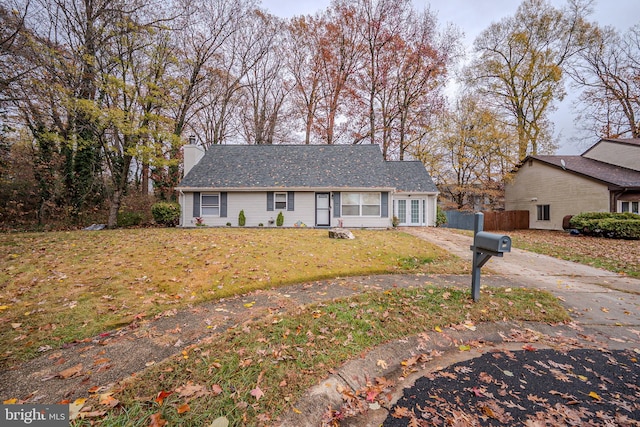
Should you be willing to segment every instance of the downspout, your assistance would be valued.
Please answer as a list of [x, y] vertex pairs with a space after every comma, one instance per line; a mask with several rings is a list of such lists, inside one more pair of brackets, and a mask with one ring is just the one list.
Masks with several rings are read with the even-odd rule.
[[616, 191], [611, 191], [610, 189], [610, 212], [614, 213], [617, 212], [617, 203], [619, 199], [619, 197], [623, 195], [624, 193], [628, 192], [628, 188], [623, 188], [623, 189]]

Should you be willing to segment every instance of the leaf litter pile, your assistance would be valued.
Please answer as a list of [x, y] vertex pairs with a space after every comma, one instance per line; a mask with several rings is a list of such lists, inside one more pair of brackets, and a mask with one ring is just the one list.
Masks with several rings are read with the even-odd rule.
[[637, 354], [630, 350], [614, 351], [579, 349], [563, 352], [549, 349], [537, 350], [527, 345], [524, 351], [510, 351], [490, 352], [470, 361], [458, 363], [419, 379], [413, 387], [407, 389], [391, 410], [383, 425], [387, 427], [410, 426], [472, 426], [519, 425], [530, 427], [557, 425], [574, 426], [640, 426], [640, 367]]

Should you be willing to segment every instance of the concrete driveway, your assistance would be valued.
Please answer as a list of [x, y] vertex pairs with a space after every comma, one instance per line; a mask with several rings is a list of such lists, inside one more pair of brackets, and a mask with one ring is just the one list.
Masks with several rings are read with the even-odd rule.
[[[507, 277], [521, 285], [549, 291], [560, 298], [575, 317], [581, 324], [592, 326], [603, 325], [615, 326], [621, 324], [627, 326], [640, 326], [640, 280], [600, 269], [518, 249], [512, 248], [511, 252], [506, 254], [501, 258], [493, 257], [483, 268], [483, 278], [493, 274]], [[471, 263], [472, 253], [470, 249], [473, 239], [454, 230], [445, 228], [408, 228], [407, 232], [439, 246]]]

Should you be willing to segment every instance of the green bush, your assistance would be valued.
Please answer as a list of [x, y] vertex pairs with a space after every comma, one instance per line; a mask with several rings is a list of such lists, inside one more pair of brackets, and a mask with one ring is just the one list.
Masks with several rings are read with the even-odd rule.
[[139, 212], [127, 211], [125, 212], [119, 212], [117, 216], [117, 227], [126, 227], [139, 226], [142, 222], [145, 216]]
[[284, 222], [284, 217], [282, 212], [280, 211], [276, 219], [276, 225], [278, 226], [282, 226]]
[[605, 236], [626, 239], [640, 239], [640, 219], [618, 219], [608, 218], [600, 221], [599, 225]]
[[176, 203], [163, 202], [159, 202], [154, 204], [151, 208], [152, 214], [154, 219], [157, 224], [163, 225], [171, 227], [178, 225], [180, 217], [180, 205]]
[[245, 215], [244, 210], [239, 211], [238, 224], [240, 226], [245, 226], [246, 222], [246, 218]]
[[602, 236], [614, 238], [633, 239], [640, 239], [640, 217], [636, 214], [628, 212], [624, 213], [596, 212], [587, 212], [572, 217], [570, 222], [571, 227], [576, 229], [587, 235]]
[[437, 227], [439, 227], [447, 223], [447, 218], [446, 214], [443, 209], [439, 206], [437, 206], [436, 226]]

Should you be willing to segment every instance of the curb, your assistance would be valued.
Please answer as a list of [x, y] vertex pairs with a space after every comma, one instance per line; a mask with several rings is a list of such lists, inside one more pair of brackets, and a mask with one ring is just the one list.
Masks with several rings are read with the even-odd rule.
[[[523, 351], [523, 343], [537, 349], [565, 350], [579, 348], [587, 348], [601, 350], [635, 348], [640, 354], [640, 336], [626, 335], [626, 339], [619, 338], [619, 328], [593, 328], [585, 329], [573, 323], [566, 325], [551, 325], [532, 322], [497, 322], [477, 325], [474, 332], [461, 325], [446, 328], [441, 332], [427, 332], [378, 346], [359, 359], [350, 360], [321, 382], [309, 389], [304, 395], [282, 418], [280, 427], [317, 427], [329, 420], [329, 410], [344, 407], [345, 398], [361, 395], [374, 385], [376, 378], [383, 377], [394, 386], [384, 392], [384, 398], [370, 403], [360, 396], [357, 404], [358, 410], [353, 413], [353, 408], [347, 408], [342, 415], [349, 415], [339, 425], [357, 427], [380, 426], [388, 416], [388, 409], [402, 396], [404, 388], [410, 387], [426, 373], [440, 370], [449, 365], [473, 359], [487, 352], [500, 351]], [[408, 367], [407, 360], [422, 355], [420, 362]]]

